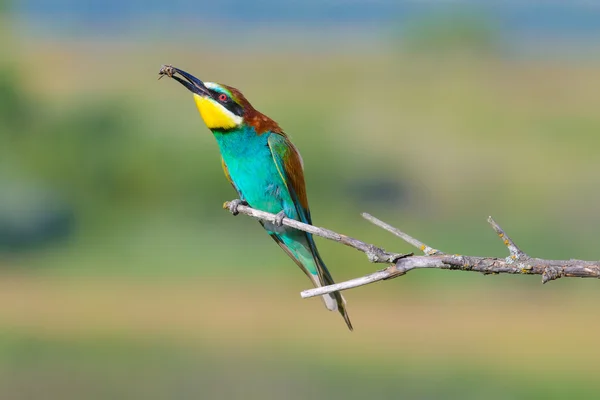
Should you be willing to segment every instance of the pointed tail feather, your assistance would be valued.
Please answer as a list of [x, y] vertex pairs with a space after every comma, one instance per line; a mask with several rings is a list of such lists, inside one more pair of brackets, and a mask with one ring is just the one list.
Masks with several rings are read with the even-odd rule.
[[[346, 300], [340, 292], [334, 292], [322, 296], [328, 309], [334, 311], [337, 309], [344, 319], [350, 331], [353, 331], [353, 327], [346, 309]], [[318, 282], [318, 277], [316, 276], [314, 282], [316, 287], [325, 286], [330, 285], [335, 283], [319, 257], [320, 268], [323, 268], [324, 272], [322, 279], [324, 283]]]
[[[335, 292], [323, 295], [322, 298], [327, 308], [331, 311], [337, 310], [341, 314], [345, 321], [350, 331], [352, 331], [353, 327], [346, 309], [346, 301], [340, 292]], [[334, 283], [333, 280], [329, 279], [331, 277], [324, 277], [324, 281], [323, 285], [320, 281], [319, 276], [315, 275], [311, 275], [310, 277], [315, 287], [319, 287], [329, 285]]]

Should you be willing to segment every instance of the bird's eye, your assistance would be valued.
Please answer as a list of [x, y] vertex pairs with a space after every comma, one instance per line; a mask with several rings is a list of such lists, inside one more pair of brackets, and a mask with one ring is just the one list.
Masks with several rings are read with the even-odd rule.
[[228, 98], [226, 94], [220, 94], [218, 97], [219, 101], [223, 102], [227, 101]]

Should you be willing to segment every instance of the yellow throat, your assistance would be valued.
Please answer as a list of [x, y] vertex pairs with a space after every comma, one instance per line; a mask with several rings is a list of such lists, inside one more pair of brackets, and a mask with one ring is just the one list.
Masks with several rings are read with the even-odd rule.
[[240, 125], [243, 117], [237, 116], [215, 101], [211, 99], [194, 94], [194, 100], [202, 118], [209, 129], [231, 129]]

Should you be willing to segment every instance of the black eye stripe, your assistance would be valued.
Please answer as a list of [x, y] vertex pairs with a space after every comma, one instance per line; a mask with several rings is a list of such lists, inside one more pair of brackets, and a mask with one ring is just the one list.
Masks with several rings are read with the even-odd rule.
[[224, 93], [212, 90], [211, 89], [212, 98], [221, 104], [227, 109], [237, 116], [243, 116], [243, 108], [238, 104], [228, 95]]
[[238, 116], [243, 116], [244, 112], [243, 108], [235, 102], [231, 101], [229, 105], [227, 107], [232, 113]]

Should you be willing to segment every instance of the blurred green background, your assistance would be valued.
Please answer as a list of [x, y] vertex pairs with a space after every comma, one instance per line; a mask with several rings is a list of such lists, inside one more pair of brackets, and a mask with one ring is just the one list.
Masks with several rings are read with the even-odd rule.
[[[189, 93], [171, 80], [156, 81], [158, 68], [167, 62], [205, 79], [239, 87], [256, 107], [279, 122], [302, 151], [315, 223], [401, 253], [414, 250], [363, 220], [358, 213], [366, 210], [445, 252], [504, 257], [506, 250], [484, 220], [491, 214], [528, 254], [546, 258], [599, 259], [600, 217], [600, 9], [590, 4], [484, 7], [482, 3], [330, 1], [291, 2], [285, 6], [266, 0], [252, 5], [232, 0], [215, 3], [26, 1], [9, 4], [3, 0], [0, 15], [0, 394], [1, 399], [229, 399], [380, 398], [439, 399], [594, 398], [599, 390], [596, 303], [600, 301], [598, 281], [563, 279], [542, 287], [539, 277], [486, 276], [449, 271], [417, 271], [399, 279], [346, 292], [354, 333], [348, 333], [340, 317], [326, 312], [318, 299], [301, 300], [298, 293], [311, 285], [252, 219], [220, 210], [223, 202], [236, 196], [221, 171], [217, 146], [200, 119]], [[354, 250], [317, 239], [322, 254], [337, 280], [350, 279], [379, 269]]]

